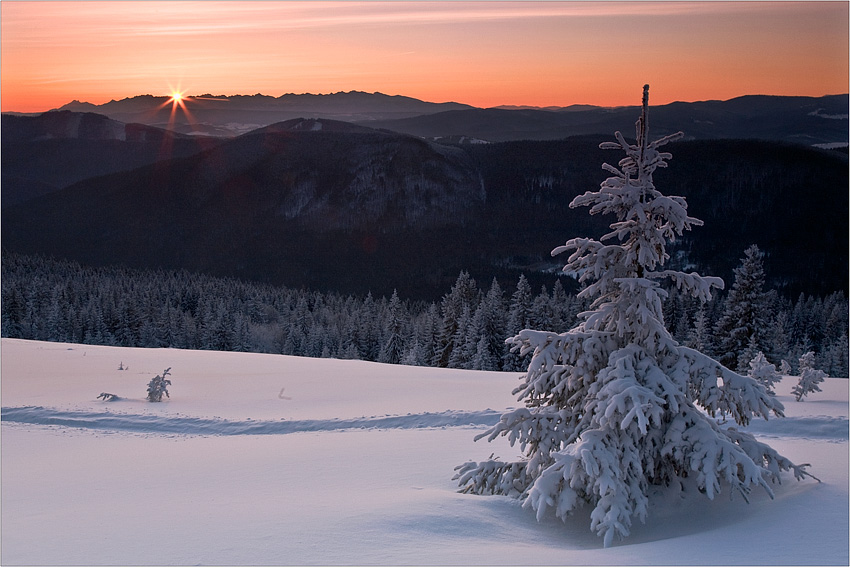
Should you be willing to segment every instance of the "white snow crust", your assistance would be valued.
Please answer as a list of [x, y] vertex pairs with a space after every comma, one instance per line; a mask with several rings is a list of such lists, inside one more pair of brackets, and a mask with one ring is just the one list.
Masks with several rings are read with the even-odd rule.
[[[582, 508], [564, 523], [550, 514], [539, 521], [514, 498], [458, 494], [453, 467], [497, 453], [507, 459], [519, 455], [504, 439], [472, 441], [509, 409], [519, 407], [511, 392], [519, 383], [520, 373], [479, 372], [258, 354], [108, 347], [3, 339], [0, 354], [2, 414], [2, 519], [0, 561], [3, 565], [222, 564], [257, 565], [323, 564], [620, 565], [848, 565], [848, 379], [828, 378], [802, 403], [790, 394], [797, 378], [787, 377], [775, 387], [788, 417], [757, 420], [745, 428], [797, 463], [807, 463], [822, 483], [785, 476], [773, 499], [754, 491], [749, 504], [726, 491], [712, 501], [699, 494], [664, 489], [650, 495], [647, 524], [634, 524], [630, 538], [609, 548], [590, 529], [590, 507]], [[171, 366], [170, 397], [158, 404], [145, 401], [146, 383]], [[102, 391], [121, 399], [109, 402], [96, 399]]]

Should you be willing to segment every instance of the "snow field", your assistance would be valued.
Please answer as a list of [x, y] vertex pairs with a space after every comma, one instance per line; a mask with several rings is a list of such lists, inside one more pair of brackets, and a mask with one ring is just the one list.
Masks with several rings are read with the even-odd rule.
[[[510, 391], [519, 384], [520, 373], [478, 372], [420, 367], [384, 365], [365, 361], [308, 358], [266, 354], [162, 349], [123, 348], [30, 341], [3, 338], [2, 343], [2, 373], [10, 378], [2, 383], [3, 407], [42, 406], [67, 410], [173, 417], [177, 416], [237, 420], [324, 420], [434, 413], [467, 408], [500, 410], [518, 405]], [[147, 382], [170, 366], [171, 370], [170, 398], [159, 404], [145, 401]], [[104, 402], [96, 397], [102, 392], [114, 393], [124, 399], [114, 402]], [[119, 363], [128, 369], [119, 372]]]
[[[503, 441], [472, 441], [500, 411], [518, 405], [510, 392], [518, 383], [518, 374], [462, 371], [253, 354], [97, 347], [2, 339], [2, 564], [37, 564], [582, 564], [713, 565], [848, 564], [848, 379], [827, 379], [805, 402], [793, 402], [789, 377], [776, 388], [789, 417], [754, 423], [752, 430], [797, 463], [809, 462], [822, 484], [785, 475], [773, 501], [762, 491], [752, 492], [750, 505], [726, 491], [712, 501], [699, 494], [663, 492], [653, 496], [647, 525], [635, 524], [629, 539], [606, 550], [589, 528], [589, 507], [580, 510], [565, 523], [550, 517], [537, 523], [534, 512], [507, 498], [457, 494], [453, 467], [494, 453], [507, 461], [520, 452]], [[171, 365], [171, 398], [157, 405], [144, 401], [146, 382]], [[287, 432], [279, 423], [312, 424], [316, 429]], [[128, 399], [114, 402], [95, 400], [103, 390]], [[50, 424], [62, 412], [77, 420]], [[199, 422], [208, 429], [191, 430]]]

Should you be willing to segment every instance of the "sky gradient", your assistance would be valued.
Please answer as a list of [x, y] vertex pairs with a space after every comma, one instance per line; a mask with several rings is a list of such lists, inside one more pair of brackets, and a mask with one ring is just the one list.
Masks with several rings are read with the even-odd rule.
[[848, 92], [848, 2], [214, 2], [207, 1], [167, 2], [39, 2], [3, 0], [0, 4], [0, 105], [3, 111], [35, 112], [56, 108], [74, 99], [98, 104], [141, 94], [168, 95], [176, 89], [190, 95], [325, 93], [354, 90], [400, 94], [434, 102], [456, 101], [483, 107], [502, 105], [566, 106], [571, 104], [638, 105], [643, 83], [652, 84], [652, 103], [722, 99], [748, 94], [821, 96]]

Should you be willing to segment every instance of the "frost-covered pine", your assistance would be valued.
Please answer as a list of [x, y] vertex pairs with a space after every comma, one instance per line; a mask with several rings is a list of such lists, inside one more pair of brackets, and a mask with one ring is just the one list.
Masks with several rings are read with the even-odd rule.
[[600, 190], [575, 197], [570, 207], [589, 206], [591, 214], [612, 213], [617, 218], [601, 241], [575, 237], [551, 253], [572, 252], [564, 269], [587, 285], [579, 295], [594, 299], [581, 324], [564, 333], [524, 329], [508, 341], [516, 353], [533, 355], [522, 383], [514, 390], [525, 407], [504, 414], [497, 424], [477, 438], [505, 436], [524, 451], [525, 458], [513, 463], [495, 459], [458, 466], [456, 477], [463, 493], [502, 494], [520, 498], [542, 518], [549, 509], [562, 520], [585, 502], [592, 507], [590, 528], [608, 544], [629, 535], [633, 519], [646, 520], [651, 486], [694, 484], [711, 499], [726, 487], [745, 496], [757, 485], [772, 494], [770, 484], [779, 481], [780, 470], [792, 470], [798, 479], [809, 474], [747, 433], [720, 426], [712, 416], [721, 414], [744, 426], [754, 417], [783, 416], [783, 406], [752, 378], [737, 374], [702, 353], [676, 343], [664, 325], [661, 302], [666, 295], [659, 282], [667, 279], [695, 298], [707, 301], [712, 287], [722, 287], [723, 280], [662, 269], [667, 258], [666, 243], [702, 221], [687, 216], [685, 198], [663, 196], [655, 187], [651, 175], [671, 157], [657, 148], [682, 136], [681, 132], [650, 143], [647, 134], [648, 89], [646, 85], [635, 144], [629, 144], [618, 131], [616, 143], [603, 143], [601, 148], [622, 149], [626, 155], [617, 168], [605, 163], [602, 168], [614, 175], [602, 183]]
[[792, 369], [789, 363], [785, 359], [781, 359], [779, 371], [782, 375], [791, 375], [792, 373]]
[[763, 385], [770, 394], [775, 394], [774, 385], [781, 380], [781, 376], [774, 365], [768, 361], [762, 352], [758, 352], [750, 362], [750, 368], [748, 375]]
[[822, 382], [826, 376], [826, 372], [814, 368], [815, 358], [815, 353], [810, 351], [799, 358], [799, 365], [800, 377], [798, 382], [792, 390], [792, 393], [795, 397], [796, 401], [800, 402], [806, 396], [810, 393], [821, 391], [818, 385]]
[[153, 402], [161, 402], [164, 393], [166, 397], [170, 397], [167, 388], [167, 386], [171, 385], [171, 381], [165, 378], [166, 376], [170, 374], [170, 367], [165, 370], [161, 376], [157, 375], [149, 382], [147, 392], [147, 400]]

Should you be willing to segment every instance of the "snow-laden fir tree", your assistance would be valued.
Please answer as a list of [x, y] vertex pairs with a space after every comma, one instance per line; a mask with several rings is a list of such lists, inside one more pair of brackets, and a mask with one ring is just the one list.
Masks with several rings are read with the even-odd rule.
[[799, 367], [800, 377], [798, 382], [792, 390], [792, 393], [798, 402], [810, 393], [822, 391], [818, 385], [822, 382], [826, 376], [826, 372], [814, 368], [815, 360], [815, 353], [810, 351], [799, 358]]
[[507, 341], [521, 354], [534, 353], [523, 381], [514, 391], [526, 406], [502, 415], [500, 422], [477, 438], [504, 436], [524, 450], [525, 458], [515, 463], [496, 460], [460, 465], [456, 477], [463, 493], [511, 495], [520, 498], [542, 518], [549, 509], [562, 519], [586, 502], [592, 506], [591, 529], [603, 538], [604, 546], [630, 534], [632, 519], [646, 520], [651, 486], [695, 487], [711, 499], [726, 487], [745, 496], [758, 485], [772, 495], [771, 483], [778, 482], [782, 470], [792, 470], [798, 479], [809, 476], [804, 465], [796, 465], [746, 432], [720, 426], [713, 417], [720, 413], [745, 426], [753, 417], [783, 416], [783, 406], [753, 379], [735, 373], [704, 354], [675, 342], [664, 325], [660, 301], [666, 295], [659, 282], [667, 279], [696, 298], [708, 300], [711, 288], [723, 286], [719, 279], [661, 269], [667, 258], [666, 243], [702, 221], [688, 217], [684, 198], [664, 196], [655, 188], [651, 174], [671, 157], [657, 148], [682, 136], [681, 132], [650, 143], [647, 134], [648, 86], [645, 86], [635, 145], [616, 132], [617, 143], [602, 143], [601, 148], [622, 149], [626, 154], [617, 168], [605, 163], [602, 168], [614, 175], [602, 183], [600, 190], [575, 197], [570, 207], [591, 206], [590, 214], [613, 213], [617, 218], [602, 241], [576, 237], [551, 253], [572, 252], [564, 269], [587, 285], [580, 295], [595, 298], [580, 324], [564, 334], [526, 329]]
[[762, 385], [768, 393], [775, 394], [774, 385], [781, 380], [781, 376], [774, 365], [768, 361], [762, 352], [758, 352], [750, 362], [750, 369], [747, 374]]

